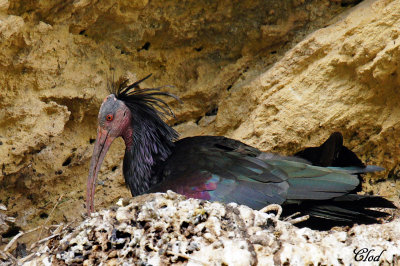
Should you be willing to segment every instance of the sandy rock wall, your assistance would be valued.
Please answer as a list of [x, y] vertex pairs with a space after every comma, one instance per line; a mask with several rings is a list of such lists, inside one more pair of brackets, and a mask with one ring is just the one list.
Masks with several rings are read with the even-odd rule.
[[[51, 222], [78, 220], [84, 211], [84, 193], [89, 161], [95, 136], [97, 111], [103, 98], [107, 95], [107, 79], [124, 75], [136, 80], [152, 72], [154, 77], [147, 82], [147, 86], [175, 85], [170, 91], [180, 96], [184, 104], [171, 103], [179, 119], [170, 122], [185, 136], [196, 134], [227, 134], [264, 148], [292, 153], [304, 143], [303, 136], [285, 132], [286, 122], [281, 128], [262, 123], [257, 117], [262, 113], [279, 118], [295, 120], [295, 112], [285, 118], [284, 112], [277, 112], [289, 105], [291, 98], [281, 107], [279, 101], [268, 106], [263, 103], [258, 107], [261, 96], [278, 90], [267, 85], [268, 75], [284, 82], [301, 83], [300, 72], [279, 72], [279, 64], [273, 66], [282, 56], [295, 69], [300, 46], [283, 56], [310, 32], [341, 20], [337, 15], [350, 8], [355, 1], [294, 1], [229, 1], [214, 3], [203, 1], [41, 1], [4, 1], [0, 2], [0, 172], [0, 201], [7, 206], [10, 216], [16, 217], [18, 226], [24, 228], [43, 223], [50, 214]], [[123, 142], [116, 141], [103, 164], [96, 199], [98, 208], [107, 206], [121, 196], [130, 196], [124, 186], [121, 171], [121, 160], [123, 153]], [[322, 131], [309, 132], [310, 142], [317, 142], [331, 131], [327, 127]], [[313, 41], [308, 38], [311, 48], [303, 53], [313, 55]], [[313, 109], [306, 117], [323, 114]], [[282, 141], [273, 141], [268, 145], [271, 136]], [[319, 51], [319, 60], [325, 54]], [[51, 213], [55, 203], [58, 207]], [[322, 78], [323, 73], [314, 73]], [[328, 80], [335, 77], [323, 76]]]
[[[333, 131], [343, 131], [346, 144], [366, 162], [383, 166], [387, 170], [377, 175], [365, 185], [365, 190], [390, 197], [397, 202], [400, 187], [399, 176], [400, 140], [400, 108], [399, 104], [400, 70], [398, 63], [400, 59], [400, 3], [396, 1], [365, 1], [358, 6], [342, 16], [342, 20], [333, 25], [319, 30], [311, 34], [292, 49], [271, 68], [242, 86], [232, 88], [230, 98], [222, 100], [219, 113], [216, 118], [215, 128], [218, 133], [241, 139], [265, 149], [281, 152], [285, 152], [320, 143]], [[373, 184], [377, 179], [379, 184]]]

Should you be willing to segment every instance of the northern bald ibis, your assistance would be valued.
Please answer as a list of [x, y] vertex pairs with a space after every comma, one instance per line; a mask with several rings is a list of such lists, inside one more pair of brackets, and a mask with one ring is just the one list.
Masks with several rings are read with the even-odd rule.
[[123, 162], [123, 174], [127, 185], [134, 196], [150, 192], [165, 192], [169, 190], [194, 198], [222, 202], [243, 204], [258, 210], [269, 204], [282, 204], [286, 215], [296, 212], [308, 214], [311, 218], [306, 225], [316, 228], [335, 225], [344, 225], [356, 223], [375, 223], [379, 217], [385, 217], [387, 213], [368, 208], [373, 207], [396, 208], [391, 202], [381, 197], [356, 194], [360, 187], [359, 174], [383, 169], [375, 166], [365, 166], [356, 155], [343, 145], [343, 139], [341, 133], [333, 133], [327, 141], [319, 147], [308, 148], [291, 157], [266, 153], [236, 140], [220, 136], [203, 136], [191, 137], [178, 140], [178, 133], [163, 121], [164, 116], [173, 116], [171, 109], [159, 96], [178, 98], [157, 88], [142, 89], [138, 85], [151, 75], [128, 86], [127, 80], [112, 85], [112, 93], [106, 97], [101, 106], [98, 117], [98, 130], [87, 183], [87, 209], [89, 214], [94, 211], [94, 196], [96, 179], [103, 160], [113, 140], [118, 137], [122, 137], [126, 146]]

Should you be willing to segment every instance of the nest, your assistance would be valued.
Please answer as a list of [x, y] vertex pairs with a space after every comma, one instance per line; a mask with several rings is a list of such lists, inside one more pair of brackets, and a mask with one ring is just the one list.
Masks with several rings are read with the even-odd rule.
[[362, 225], [347, 229], [340, 228], [322, 232], [291, 225], [297, 220], [281, 221], [276, 214], [253, 210], [243, 205], [215, 203], [193, 199], [187, 199], [177, 194], [170, 192], [146, 195], [127, 200], [120, 200], [118, 206], [92, 214], [76, 228], [65, 228], [38, 250], [31, 259], [34, 263], [43, 264], [69, 265], [75, 263], [87, 265], [105, 264], [110, 265], [130, 264], [157, 265], [171, 264], [196, 265], [267, 265], [288, 263], [293, 264], [347, 264], [355, 262], [355, 249], [364, 248], [375, 249], [370, 255], [384, 251], [378, 258], [381, 264], [393, 264], [400, 259], [400, 235], [400, 221], [396, 220], [386, 224]]

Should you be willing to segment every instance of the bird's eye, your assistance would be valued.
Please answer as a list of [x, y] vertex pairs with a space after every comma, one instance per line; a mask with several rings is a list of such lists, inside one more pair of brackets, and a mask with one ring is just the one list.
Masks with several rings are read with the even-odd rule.
[[113, 119], [113, 115], [112, 114], [108, 114], [106, 117], [107, 122], [108, 121], [112, 121]]

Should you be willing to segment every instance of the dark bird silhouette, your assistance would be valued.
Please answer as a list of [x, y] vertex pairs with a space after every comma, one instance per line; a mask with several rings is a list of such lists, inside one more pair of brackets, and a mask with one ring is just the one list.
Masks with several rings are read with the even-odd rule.
[[151, 192], [164, 192], [172, 190], [188, 197], [207, 200], [243, 204], [255, 209], [260, 209], [272, 203], [283, 205], [284, 215], [299, 212], [310, 215], [311, 219], [303, 224], [315, 228], [328, 228], [333, 225], [344, 225], [358, 223], [377, 223], [377, 218], [387, 216], [385, 212], [368, 209], [372, 207], [396, 208], [391, 202], [381, 197], [360, 195], [356, 193], [360, 188], [360, 174], [383, 169], [375, 166], [365, 166], [352, 151], [343, 146], [343, 139], [341, 133], [333, 133], [327, 141], [319, 147], [307, 148], [291, 157], [265, 153], [239, 141], [220, 136], [203, 136], [191, 137], [178, 140], [178, 133], [162, 120], [167, 116], [173, 116], [171, 109], [159, 96], [178, 97], [156, 88], [140, 89], [139, 84], [151, 75], [128, 86], [127, 79], [112, 87], [112, 93], [104, 100], [98, 115], [98, 133], [91, 162], [87, 186], [87, 209], [89, 214], [94, 211], [94, 197], [96, 178], [103, 160], [113, 140], [120, 136], [124, 139], [126, 147], [123, 163], [123, 172], [126, 183], [133, 196]]

